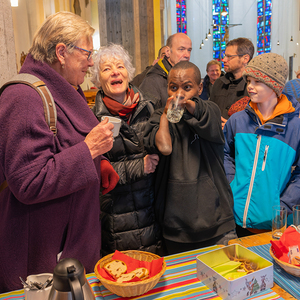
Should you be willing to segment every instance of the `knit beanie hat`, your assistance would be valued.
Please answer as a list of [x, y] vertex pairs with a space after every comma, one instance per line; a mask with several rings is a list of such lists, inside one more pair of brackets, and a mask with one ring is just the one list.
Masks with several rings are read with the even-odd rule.
[[245, 80], [247, 76], [252, 77], [262, 82], [272, 89], [276, 94], [279, 98], [285, 85], [288, 74], [288, 67], [287, 63], [284, 58], [280, 55], [273, 53], [264, 53], [253, 58], [246, 67], [242, 75]]

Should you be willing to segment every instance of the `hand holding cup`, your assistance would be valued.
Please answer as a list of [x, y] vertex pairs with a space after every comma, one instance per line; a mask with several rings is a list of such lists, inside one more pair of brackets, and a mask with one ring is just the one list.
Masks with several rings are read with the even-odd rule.
[[173, 99], [170, 100], [168, 107], [167, 114], [167, 118], [169, 122], [174, 123], [178, 123], [180, 120], [183, 114], [185, 107], [186, 104], [185, 95], [184, 95], [180, 92], [174, 95], [173, 94]]
[[112, 130], [114, 127], [112, 123], [108, 122], [107, 118], [105, 121], [103, 121], [96, 126], [89, 132], [84, 141], [87, 145], [90, 151], [91, 155], [93, 159], [98, 156], [103, 154], [111, 150], [113, 146], [113, 135]]
[[115, 117], [109, 116], [102, 116], [101, 119], [101, 121], [103, 121], [107, 118], [108, 118], [108, 122], [114, 125], [113, 130], [112, 128], [113, 136], [114, 138], [118, 136], [119, 135], [119, 131], [121, 126], [121, 119]]

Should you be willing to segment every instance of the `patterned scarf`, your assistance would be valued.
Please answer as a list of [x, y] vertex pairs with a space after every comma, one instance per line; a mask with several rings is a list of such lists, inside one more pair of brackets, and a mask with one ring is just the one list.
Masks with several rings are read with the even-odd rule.
[[139, 94], [137, 90], [133, 88], [129, 87], [126, 92], [126, 98], [124, 102], [122, 104], [115, 100], [105, 95], [102, 100], [112, 115], [118, 115], [123, 119], [129, 124], [131, 118], [139, 101]]

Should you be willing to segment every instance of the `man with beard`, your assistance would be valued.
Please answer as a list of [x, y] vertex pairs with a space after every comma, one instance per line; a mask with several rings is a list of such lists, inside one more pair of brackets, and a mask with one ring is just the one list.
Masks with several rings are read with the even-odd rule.
[[228, 112], [231, 105], [243, 97], [248, 95], [246, 87], [246, 82], [242, 79], [242, 74], [246, 66], [252, 58], [254, 53], [254, 48], [253, 44], [249, 39], [245, 38], [238, 38], [228, 42], [226, 46], [225, 52], [222, 60], [224, 64], [225, 75], [216, 80], [213, 86], [212, 92], [210, 96], [210, 100], [216, 103], [219, 107], [221, 111], [222, 128], [224, 128], [226, 122], [229, 117]]

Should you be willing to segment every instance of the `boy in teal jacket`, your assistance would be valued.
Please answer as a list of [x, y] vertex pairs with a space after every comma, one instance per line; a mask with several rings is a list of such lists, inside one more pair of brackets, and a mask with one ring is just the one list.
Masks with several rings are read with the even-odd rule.
[[290, 214], [293, 205], [300, 203], [300, 183], [299, 179], [300, 169], [299, 151], [300, 147], [300, 132], [299, 103], [294, 99], [282, 94], [288, 73], [288, 65], [282, 56], [272, 53], [266, 53], [253, 58], [245, 69], [243, 76], [247, 83], [247, 89], [251, 100], [245, 109], [232, 115], [224, 127], [225, 143], [225, 158], [224, 163], [226, 174], [232, 188], [234, 199], [234, 212], [238, 235], [243, 236], [261, 232], [271, 230], [272, 206], [280, 204], [286, 206]]

